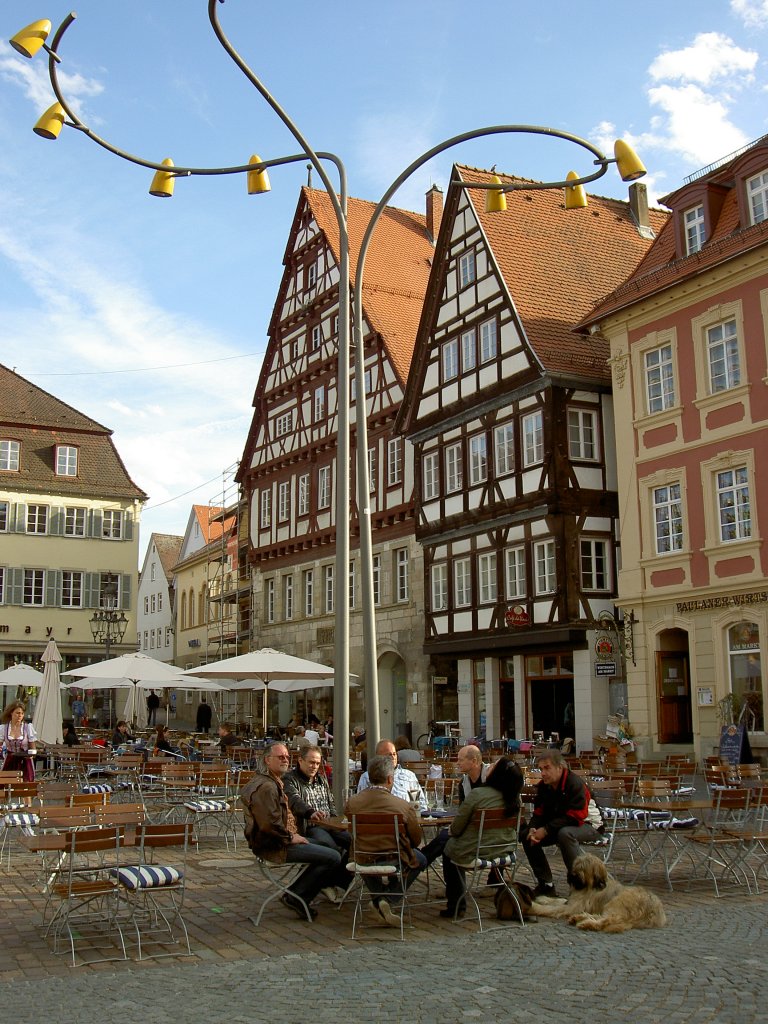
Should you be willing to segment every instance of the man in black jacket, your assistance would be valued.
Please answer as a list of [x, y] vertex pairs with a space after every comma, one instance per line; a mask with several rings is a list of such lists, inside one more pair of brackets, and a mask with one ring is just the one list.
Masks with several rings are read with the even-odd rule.
[[327, 819], [336, 815], [334, 800], [322, 766], [322, 752], [318, 746], [308, 744], [301, 748], [296, 767], [284, 776], [283, 783], [291, 811], [295, 817], [301, 833], [311, 842], [337, 850], [345, 856], [350, 844], [350, 836], [347, 830], [331, 829], [325, 826]]
[[596, 842], [600, 835], [587, 821], [590, 793], [583, 779], [569, 771], [560, 750], [549, 750], [538, 757], [537, 765], [541, 771], [541, 782], [537, 785], [533, 814], [527, 828], [523, 828], [521, 836], [524, 850], [537, 881], [536, 895], [556, 896], [549, 863], [544, 850], [545, 846], [557, 844], [568, 872], [581, 852], [579, 842]]

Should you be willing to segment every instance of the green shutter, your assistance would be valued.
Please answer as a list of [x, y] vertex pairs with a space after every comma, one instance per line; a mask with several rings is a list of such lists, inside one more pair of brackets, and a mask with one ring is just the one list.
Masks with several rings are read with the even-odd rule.
[[65, 517], [65, 507], [53, 507], [50, 512], [48, 528], [49, 535], [60, 536], [64, 535]]
[[87, 608], [98, 608], [99, 604], [100, 590], [100, 573], [86, 572], [84, 575], [83, 606]]
[[120, 581], [120, 606], [121, 610], [130, 610], [131, 606], [131, 596], [132, 578], [131, 574], [121, 574]]
[[129, 511], [125, 511], [124, 515], [123, 530], [123, 539], [129, 541], [133, 539], [133, 514]]
[[24, 572], [23, 568], [11, 568], [9, 571], [9, 580], [7, 602], [14, 605], [22, 605], [23, 601], [23, 594]]
[[61, 570], [45, 570], [45, 583], [44, 590], [46, 606], [52, 607], [59, 606], [61, 599]]
[[25, 503], [17, 503], [15, 506], [16, 519], [15, 520], [15, 532], [22, 533], [26, 533], [26, 525], [27, 507]]
[[98, 539], [102, 538], [103, 534], [103, 514], [101, 509], [93, 509], [89, 515], [89, 536]]

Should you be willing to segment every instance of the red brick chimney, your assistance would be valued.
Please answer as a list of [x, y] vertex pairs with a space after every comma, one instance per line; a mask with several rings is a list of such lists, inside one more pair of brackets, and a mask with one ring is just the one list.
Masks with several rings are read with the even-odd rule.
[[434, 246], [439, 232], [443, 211], [443, 192], [437, 185], [433, 185], [426, 194], [426, 229], [431, 242]]

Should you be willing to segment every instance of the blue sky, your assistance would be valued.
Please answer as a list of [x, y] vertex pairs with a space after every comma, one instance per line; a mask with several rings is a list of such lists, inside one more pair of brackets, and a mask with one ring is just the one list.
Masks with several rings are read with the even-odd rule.
[[[183, 533], [191, 505], [216, 498], [223, 469], [239, 459], [251, 419], [251, 406], [298, 189], [308, 180], [304, 164], [273, 170], [269, 195], [247, 197], [242, 176], [180, 179], [171, 201], [148, 197], [151, 173], [109, 155], [68, 127], [56, 142], [40, 140], [30, 128], [51, 101], [44, 54], [29, 62], [0, 42], [0, 361], [114, 430], [115, 442], [134, 480], [151, 496], [142, 518], [142, 550], [151, 532]], [[518, 123], [547, 125], [587, 138], [608, 152], [619, 135], [634, 142], [649, 170], [647, 181], [653, 198], [679, 187], [684, 176], [768, 132], [768, 0], [649, 0], [641, 5], [603, 0], [500, 5], [497, 21], [457, 0], [270, 4], [229, 0], [218, 8], [227, 35], [317, 149], [337, 152], [347, 166], [350, 194], [374, 201], [416, 156], [446, 138], [484, 125]], [[245, 163], [253, 152], [267, 158], [297, 152], [296, 142], [219, 46], [208, 23], [207, 0], [79, 0], [76, 20], [62, 42], [61, 83], [82, 120], [115, 145], [153, 161], [170, 156], [177, 165], [218, 166]], [[429, 185], [448, 181], [452, 159], [546, 181], [591, 169], [579, 150], [555, 141], [518, 136], [471, 142], [422, 169], [397, 195], [395, 204], [420, 211]], [[42, 16], [58, 25], [71, 9], [56, 0], [13, 0], [0, 11], [0, 39]], [[612, 170], [593, 191], [623, 197], [627, 190]]]

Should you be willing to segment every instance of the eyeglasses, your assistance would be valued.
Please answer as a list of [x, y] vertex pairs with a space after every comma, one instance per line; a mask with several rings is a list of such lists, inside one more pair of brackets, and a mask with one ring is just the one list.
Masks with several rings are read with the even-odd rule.
[[290, 755], [286, 754], [271, 754], [266, 757], [273, 759], [285, 760], [286, 761], [290, 760]]

